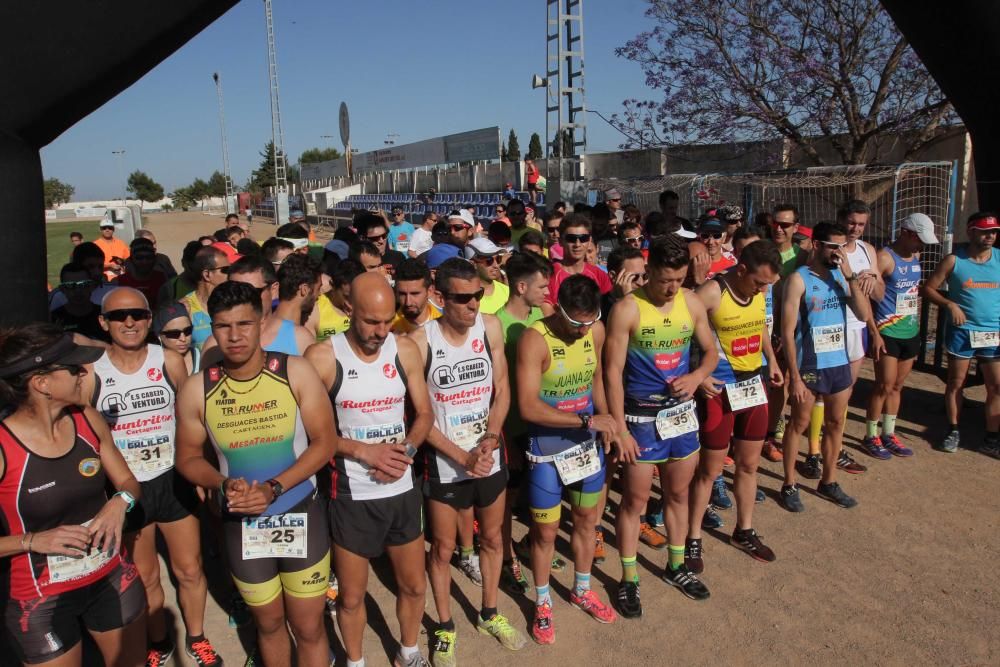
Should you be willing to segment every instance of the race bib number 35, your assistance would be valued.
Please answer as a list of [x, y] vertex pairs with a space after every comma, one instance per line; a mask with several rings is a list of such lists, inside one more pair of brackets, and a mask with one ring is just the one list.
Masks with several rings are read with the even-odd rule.
[[553, 461], [563, 485], [570, 485], [586, 478], [600, 471], [601, 464], [596, 447], [596, 441], [590, 440], [555, 456]]
[[735, 412], [767, 403], [767, 397], [761, 377], [757, 375], [753, 377], [739, 382], [727, 383], [725, 389], [731, 410]]
[[971, 347], [975, 349], [982, 348], [987, 348], [1000, 346], [1000, 331], [970, 331], [970, 339]]
[[447, 415], [447, 437], [460, 448], [466, 451], [472, 450], [477, 444], [479, 439], [486, 431], [488, 410], [483, 410], [466, 412]]
[[812, 333], [813, 345], [815, 353], [823, 353], [834, 352], [845, 349], [844, 325], [832, 325], [830, 326], [812, 327]]
[[245, 518], [242, 522], [242, 559], [247, 560], [276, 557], [285, 558], [305, 558], [307, 553], [307, 541], [308, 515], [304, 513], [288, 513], [280, 515]]
[[660, 439], [666, 440], [678, 437], [698, 430], [699, 425], [695, 409], [695, 402], [691, 400], [677, 406], [661, 410], [656, 416], [656, 429]]

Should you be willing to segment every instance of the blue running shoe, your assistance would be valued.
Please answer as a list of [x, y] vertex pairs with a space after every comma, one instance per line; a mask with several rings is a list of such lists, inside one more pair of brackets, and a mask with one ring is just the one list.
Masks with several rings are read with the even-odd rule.
[[762, 489], [758, 487], [755, 494], [755, 503], [758, 504], [764, 503], [766, 499], [766, 496]]
[[911, 457], [914, 453], [911, 449], [904, 445], [894, 433], [887, 436], [883, 435], [882, 437], [883, 445], [891, 454], [900, 457]]
[[866, 453], [874, 458], [882, 460], [888, 460], [892, 458], [892, 453], [883, 446], [881, 439], [877, 436], [866, 436], [861, 443], [863, 449]]
[[724, 523], [720, 515], [710, 506], [706, 510], [702, 520], [702, 529], [717, 529], [723, 527]]
[[660, 511], [646, 515], [645, 520], [650, 526], [657, 527], [662, 527], [665, 525], [664, 518], [664, 513], [662, 509], [658, 510]]
[[710, 505], [717, 510], [727, 510], [732, 508], [733, 504], [731, 499], [728, 494], [724, 477], [720, 475], [714, 480], [710, 500]]

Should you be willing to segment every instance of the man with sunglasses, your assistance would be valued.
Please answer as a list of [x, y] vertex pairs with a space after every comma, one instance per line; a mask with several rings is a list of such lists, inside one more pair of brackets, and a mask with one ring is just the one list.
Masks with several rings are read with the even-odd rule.
[[141, 487], [142, 495], [126, 526], [125, 544], [132, 554], [146, 590], [148, 606], [148, 636], [150, 643], [146, 664], [164, 664], [175, 651], [163, 611], [164, 600], [156, 542], [158, 530], [168, 548], [171, 569], [176, 579], [186, 633], [185, 651], [199, 666], [222, 665], [222, 660], [203, 634], [207, 584], [202, 567], [199, 521], [197, 515], [198, 500], [192, 485], [174, 471], [175, 437], [175, 390], [188, 376], [183, 358], [174, 351], [147, 343], [152, 316], [145, 296], [135, 288], [121, 287], [106, 296], [102, 305], [101, 325], [110, 335], [111, 345], [94, 365], [93, 404], [108, 423], [115, 443]]
[[375, 215], [367, 215], [361, 224], [361, 237], [374, 245], [379, 252], [381, 270], [389, 276], [393, 276], [400, 263], [406, 259], [405, 254], [389, 247], [389, 229], [383, 218]]
[[[575, 576], [570, 603], [604, 624], [616, 620], [615, 610], [601, 601], [591, 588], [590, 575], [596, 544], [594, 536], [603, 506], [603, 491], [606, 469], [605, 457], [617, 436], [615, 420], [608, 412], [600, 363], [605, 331], [600, 321], [600, 293], [594, 281], [582, 275], [572, 275], [561, 281], [554, 313], [533, 324], [522, 333], [517, 350], [517, 392], [520, 409], [528, 430], [528, 502], [533, 520], [531, 530], [531, 560], [537, 603], [531, 633], [536, 642], [549, 645], [555, 641], [549, 580], [555, 541], [559, 530], [563, 491], [567, 492], [572, 510], [572, 539]], [[598, 443], [594, 431], [602, 433]]]
[[[1000, 254], [995, 247], [1000, 226], [996, 213], [978, 212], [969, 217], [967, 227], [969, 242], [968, 246], [944, 257], [924, 285], [923, 296], [949, 313], [945, 336], [945, 348], [949, 356], [945, 402], [948, 430], [938, 449], [950, 453], [957, 451], [960, 443], [959, 420], [963, 389], [971, 359], [976, 358], [978, 367], [982, 370], [986, 391], [985, 414], [985, 437], [979, 448], [982, 453], [1000, 458], [1000, 362], [1000, 302], [996, 291], [1000, 286]], [[947, 295], [940, 291], [945, 282], [948, 286]]]
[[71, 262], [63, 266], [60, 272], [60, 283], [59, 288], [66, 298], [66, 303], [50, 312], [50, 320], [66, 331], [104, 342], [110, 342], [107, 333], [101, 326], [99, 320], [101, 308], [90, 300], [98, 284], [83, 265]]
[[701, 242], [706, 248], [709, 256], [710, 262], [706, 279], [710, 279], [719, 274], [723, 273], [736, 264], [736, 260], [732, 253], [726, 250], [724, 246], [728, 238], [725, 227], [721, 221], [714, 217], [708, 217], [700, 222], [698, 229], [698, 235]]
[[507, 212], [511, 225], [511, 243], [516, 246], [524, 234], [532, 229], [537, 229], [539, 226], [537, 222], [533, 222], [529, 224], [528, 214], [524, 202], [519, 199], [511, 199], [507, 206]]
[[491, 315], [495, 313], [506, 304], [509, 296], [508, 286], [502, 282], [503, 275], [500, 265], [501, 250], [489, 239], [480, 237], [471, 240], [464, 249], [465, 258], [474, 265], [478, 273], [484, 293], [482, 300], [478, 303], [480, 312]]
[[[623, 501], [618, 510], [616, 528], [623, 572], [617, 600], [619, 610], [627, 617], [641, 616], [636, 559], [642, 515], [647, 511], [654, 466], [658, 467], [663, 493], [669, 556], [662, 578], [690, 598], [701, 601], [709, 597], [709, 591], [687, 567], [684, 558], [684, 540], [688, 533], [688, 490], [697, 468], [699, 447], [695, 392], [716, 366], [718, 357], [703, 304], [683, 286], [690, 257], [685, 242], [672, 234], [656, 240], [650, 248], [647, 283], [616, 304], [609, 320], [608, 345], [605, 357], [608, 400], [623, 458]], [[689, 364], [692, 339], [704, 350], [696, 369]]]
[[495, 212], [494, 221], [499, 221], [504, 223], [509, 227], [511, 223], [507, 215], [507, 208], [506, 204], [502, 203], [498, 203], [495, 207]]
[[499, 352], [503, 346], [503, 335], [499, 320], [480, 311], [484, 290], [476, 269], [460, 257], [446, 260], [437, 270], [434, 284], [446, 303], [443, 314], [410, 334], [419, 349], [435, 416], [435, 424], [427, 438], [424, 491], [428, 504], [432, 541], [428, 570], [439, 621], [431, 653], [435, 665], [454, 664], [457, 633], [451, 614], [451, 586], [450, 561], [456, 546], [456, 531], [461, 512], [473, 509], [479, 522], [482, 601], [476, 627], [497, 639], [506, 649], [519, 650], [526, 640], [497, 610], [498, 585], [501, 571], [501, 542], [507, 472], [500, 434], [510, 401], [506, 360]]
[[571, 213], [562, 219], [560, 226], [560, 244], [565, 252], [562, 261], [555, 264], [554, 269], [549, 285], [549, 294], [542, 309], [547, 315], [556, 312], [557, 298], [561, 284], [572, 275], [583, 275], [594, 281], [602, 295], [608, 293], [613, 289], [608, 274], [585, 260], [592, 240], [590, 219], [586, 215]]
[[837, 459], [841, 451], [846, 412], [853, 383], [847, 345], [847, 309], [852, 310], [861, 322], [871, 318], [868, 299], [848, 261], [845, 249], [848, 232], [842, 224], [825, 222], [814, 227], [814, 250], [808, 264], [798, 269], [786, 279], [782, 296], [781, 336], [790, 382], [791, 416], [783, 438], [784, 483], [779, 494], [779, 502], [787, 511], [800, 512], [805, 510], [796, 483], [795, 468], [800, 437], [808, 426], [813, 406], [817, 399], [822, 399], [825, 405], [821, 445], [822, 475], [816, 494], [844, 508], [857, 506], [857, 500], [846, 494], [836, 481]]
[[435, 420], [419, 352], [413, 341], [390, 332], [396, 311], [393, 291], [384, 279], [368, 271], [354, 279], [351, 288], [352, 320], [349, 330], [310, 347], [305, 356], [319, 372], [333, 405], [340, 439], [338, 452], [333, 461], [328, 517], [334, 544], [335, 573], [340, 586], [337, 617], [349, 665], [364, 664], [362, 651], [366, 617], [365, 601], [370, 561], [387, 551], [399, 593], [396, 606], [401, 648], [395, 664], [401, 667], [426, 666], [417, 646], [421, 618], [425, 604], [426, 583], [421, 491], [414, 484], [412, 466], [418, 443], [423, 443]]
[[228, 259], [223, 252], [211, 246], [205, 246], [197, 251], [192, 264], [193, 272], [198, 278], [197, 286], [194, 291], [179, 299], [180, 303], [187, 309], [194, 328], [193, 343], [199, 349], [211, 335], [211, 320], [207, 310], [207, 302], [213, 290], [219, 285], [227, 281], [230, 264]]
[[548, 258], [553, 261], [561, 261], [564, 255], [562, 247], [559, 243], [560, 238], [560, 225], [565, 213], [554, 210], [545, 215], [543, 222], [543, 227], [546, 251]]
[[399, 206], [393, 206], [391, 211], [392, 217], [388, 230], [389, 240], [389, 247], [393, 250], [407, 256], [413, 237], [415, 230], [414, 225], [407, 221], [405, 211]]
[[429, 212], [423, 215], [422, 225], [414, 230], [412, 235], [412, 239], [409, 247], [407, 253], [410, 258], [417, 258], [429, 250], [433, 244], [432, 230], [439, 220], [439, 216], [433, 212]]
[[648, 277], [646, 269], [646, 253], [634, 244], [625, 244], [612, 251], [608, 258], [607, 269], [609, 278], [613, 284], [613, 289], [601, 297], [602, 321], [607, 325], [607, 320], [614, 305], [619, 301], [647, 283]]
[[465, 247], [473, 235], [473, 231], [476, 225], [475, 219], [469, 211], [463, 209], [461, 210], [452, 210], [447, 219], [448, 231], [448, 237], [447, 242], [461, 250]]

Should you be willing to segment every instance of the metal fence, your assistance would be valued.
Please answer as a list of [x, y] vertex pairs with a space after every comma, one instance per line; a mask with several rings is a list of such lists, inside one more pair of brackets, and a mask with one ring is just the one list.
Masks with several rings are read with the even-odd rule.
[[[922, 256], [924, 275], [928, 275], [944, 255], [951, 252], [956, 203], [957, 167], [956, 163], [943, 161], [881, 165], [841, 166], [765, 172], [678, 174], [648, 178], [590, 180], [588, 188], [600, 191], [615, 188], [621, 193], [625, 203], [634, 203], [644, 213], [657, 210], [659, 193], [671, 189], [679, 195], [679, 215], [695, 220], [704, 210], [724, 204], [735, 204], [743, 207], [748, 221], [752, 222], [757, 213], [771, 211], [775, 205], [788, 203], [797, 206], [801, 223], [810, 226], [825, 220], [834, 220], [839, 205], [850, 199], [862, 199], [871, 207], [872, 213], [863, 238], [878, 248], [893, 240], [900, 223], [909, 213], [920, 212], [930, 216], [941, 244], [927, 247]], [[923, 363], [932, 355], [934, 367], [940, 368], [942, 362], [940, 346], [936, 345], [939, 329], [936, 309], [925, 302], [921, 316], [921, 333], [924, 346]]]

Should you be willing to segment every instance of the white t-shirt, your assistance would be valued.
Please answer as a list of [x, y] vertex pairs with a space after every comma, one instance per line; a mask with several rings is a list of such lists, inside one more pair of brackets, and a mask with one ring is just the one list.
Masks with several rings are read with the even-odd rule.
[[419, 227], [414, 230], [409, 248], [417, 257], [431, 248], [433, 244], [431, 232], [426, 230], [421, 227]]

